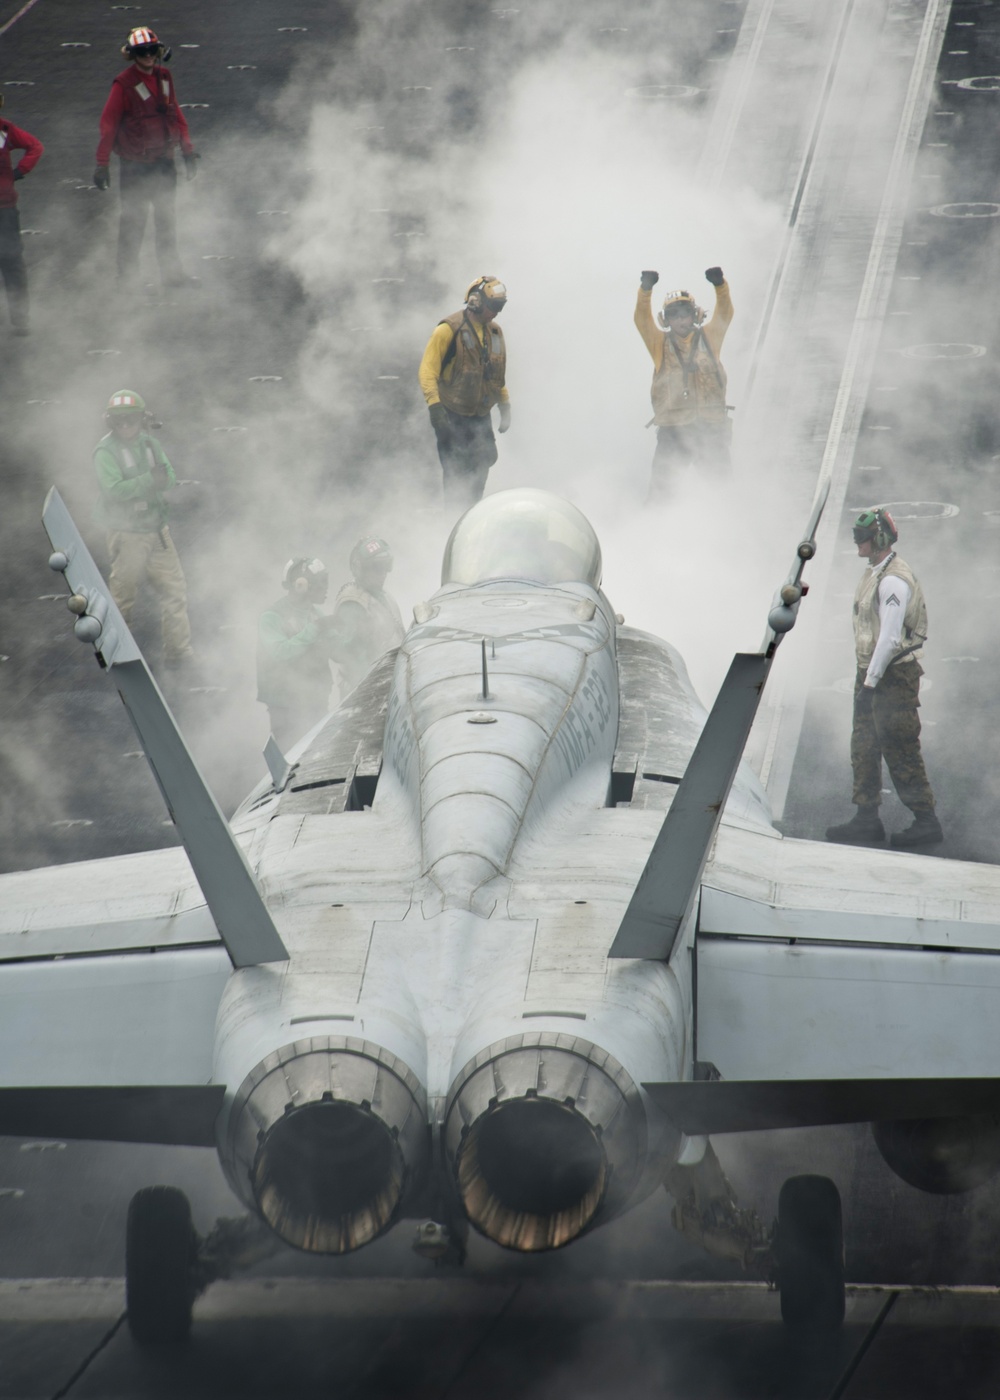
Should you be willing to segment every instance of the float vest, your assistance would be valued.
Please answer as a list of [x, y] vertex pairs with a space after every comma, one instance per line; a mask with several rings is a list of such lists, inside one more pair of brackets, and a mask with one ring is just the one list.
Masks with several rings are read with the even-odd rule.
[[466, 311], [460, 311], [439, 322], [452, 328], [454, 338], [445, 358], [438, 387], [440, 400], [450, 411], [463, 416], [485, 417], [500, 398], [500, 393], [505, 385], [506, 353], [503, 332], [495, 321], [483, 326], [484, 337], [481, 343]]
[[113, 149], [123, 159], [148, 162], [171, 157], [174, 148], [180, 144], [180, 130], [177, 105], [169, 72], [158, 64], [149, 75], [144, 74], [133, 65], [118, 75], [113, 81], [123, 89], [125, 112], [116, 134]]
[[[109, 530], [136, 533], [159, 532], [168, 521], [168, 506], [162, 495], [150, 487], [147, 495], [119, 499], [102, 485], [99, 500], [95, 510], [95, 519]], [[171, 485], [175, 484], [176, 478], [162, 448], [155, 438], [142, 431], [133, 442], [126, 444], [111, 431], [94, 448], [95, 465], [100, 454], [107, 453], [113, 458], [123, 479], [131, 480], [151, 472], [153, 466], [159, 463], [166, 467]]]
[[901, 660], [920, 661], [922, 654], [922, 647], [928, 636], [928, 623], [926, 605], [922, 589], [909, 566], [898, 555], [893, 554], [884, 566], [865, 570], [857, 587], [853, 609], [853, 615], [857, 662], [860, 669], [866, 670], [871, 661], [880, 630], [880, 618], [877, 606], [879, 585], [883, 578], [893, 576], [899, 577], [909, 585], [910, 593], [900, 640], [888, 664], [891, 665]]
[[358, 654], [340, 660], [340, 677], [346, 691], [354, 688], [367, 673], [374, 661], [387, 651], [398, 646], [402, 642], [405, 630], [399, 608], [394, 599], [383, 590], [378, 595], [370, 593], [354, 581], [342, 585], [335, 600], [334, 617], [343, 603], [352, 602], [362, 606], [367, 616], [367, 627], [363, 636], [357, 637], [351, 646], [358, 645]]
[[[314, 707], [318, 718], [326, 709], [332, 682], [329, 660], [329, 644], [325, 634], [319, 633], [312, 643], [305, 641], [282, 656], [275, 655], [273, 649], [275, 642], [266, 643], [258, 631], [257, 668], [258, 700], [267, 705], [288, 706], [305, 703]], [[303, 598], [285, 595], [269, 607], [262, 616], [272, 615], [277, 617], [286, 638], [295, 638], [311, 624], [318, 623], [324, 616], [319, 607]]]
[[721, 422], [726, 420], [726, 374], [699, 326], [693, 330], [685, 350], [672, 332], [664, 332], [662, 360], [659, 369], [654, 372], [651, 390], [651, 399], [654, 412], [653, 422], [658, 426], [688, 426], [697, 422]]

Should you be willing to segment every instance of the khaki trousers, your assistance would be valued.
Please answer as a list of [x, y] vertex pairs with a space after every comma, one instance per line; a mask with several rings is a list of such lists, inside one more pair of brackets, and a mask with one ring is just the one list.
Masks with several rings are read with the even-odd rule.
[[129, 625], [140, 586], [146, 579], [159, 598], [161, 611], [164, 660], [175, 661], [191, 654], [191, 636], [187, 609], [186, 586], [181, 564], [168, 530], [165, 525], [159, 532], [139, 532], [117, 531], [109, 532], [107, 542], [111, 562], [110, 591], [125, 621]]
[[[922, 669], [917, 662], [911, 660], [890, 664], [875, 689], [871, 709], [865, 712], [855, 712], [851, 744], [851, 755], [854, 778], [853, 802], [860, 807], [877, 807], [881, 800], [883, 757], [900, 801], [916, 815], [934, 811], [935, 801], [927, 777], [920, 747], [919, 684]], [[860, 692], [867, 670], [859, 668], [856, 675], [855, 698]]]

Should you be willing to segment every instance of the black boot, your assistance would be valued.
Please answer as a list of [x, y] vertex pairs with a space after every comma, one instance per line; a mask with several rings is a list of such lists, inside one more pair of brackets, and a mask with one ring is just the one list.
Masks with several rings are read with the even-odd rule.
[[832, 842], [855, 845], [879, 845], [885, 840], [885, 829], [879, 816], [877, 807], [858, 807], [856, 814], [849, 822], [827, 828], [826, 839]]
[[894, 849], [907, 850], [940, 843], [944, 840], [942, 829], [934, 810], [914, 813], [914, 820], [911, 826], [900, 832], [893, 833], [890, 839], [890, 844]]

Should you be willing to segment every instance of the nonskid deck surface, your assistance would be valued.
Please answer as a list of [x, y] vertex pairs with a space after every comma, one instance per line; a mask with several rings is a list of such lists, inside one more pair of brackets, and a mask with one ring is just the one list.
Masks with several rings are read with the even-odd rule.
[[197, 1303], [192, 1340], [182, 1347], [142, 1352], [122, 1325], [102, 1347], [125, 1308], [122, 1279], [10, 1279], [0, 1283], [0, 1396], [30, 1398], [58, 1395], [91, 1354], [97, 1352], [67, 1393], [74, 1397], [220, 1397], [403, 1396], [425, 1400], [551, 1400], [567, 1397], [750, 1400], [778, 1397], [800, 1400], [890, 1400], [949, 1395], [968, 1400], [994, 1395], [1000, 1379], [1000, 1299], [994, 1289], [926, 1289], [850, 1286], [845, 1327], [832, 1341], [793, 1342], [779, 1321], [777, 1296], [762, 1285], [639, 1281], [594, 1282], [480, 1281], [452, 1277], [417, 1281], [397, 1278], [338, 1280], [260, 1278], [217, 1284]]

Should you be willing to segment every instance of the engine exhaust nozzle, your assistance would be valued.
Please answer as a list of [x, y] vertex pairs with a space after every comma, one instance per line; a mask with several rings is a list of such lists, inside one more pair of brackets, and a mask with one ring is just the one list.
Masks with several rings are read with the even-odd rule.
[[426, 1155], [426, 1103], [424, 1090], [408, 1066], [380, 1046], [362, 1040], [316, 1037], [286, 1046], [267, 1057], [247, 1077], [236, 1098], [230, 1120], [230, 1134], [238, 1176], [248, 1181], [256, 1205], [271, 1228], [289, 1245], [314, 1253], [344, 1254], [372, 1241], [390, 1225]]
[[634, 1189], [646, 1157], [646, 1123], [639, 1092], [625, 1070], [607, 1053], [591, 1043], [569, 1035], [546, 1033], [513, 1036], [484, 1050], [457, 1077], [451, 1091], [445, 1127], [446, 1150], [465, 1211], [475, 1228], [499, 1245], [525, 1252], [559, 1248], [623, 1207]]

